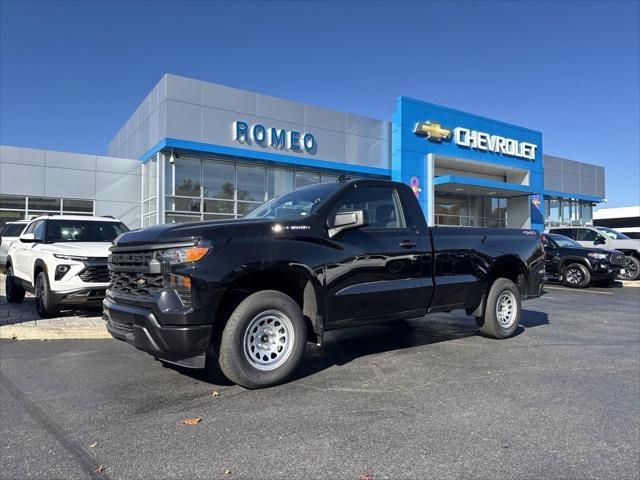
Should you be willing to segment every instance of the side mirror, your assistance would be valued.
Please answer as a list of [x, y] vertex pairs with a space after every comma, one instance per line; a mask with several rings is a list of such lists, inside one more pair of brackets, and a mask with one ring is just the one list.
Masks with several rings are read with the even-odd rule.
[[357, 210], [355, 211], [346, 211], [337, 213], [330, 225], [328, 233], [330, 238], [334, 238], [338, 234], [343, 231], [351, 229], [363, 227], [369, 224], [368, 216], [368, 212], [364, 210]]
[[19, 236], [19, 240], [24, 243], [34, 243], [37, 241], [34, 234], [32, 233], [26, 233]]
[[602, 245], [606, 244], [606, 239], [602, 237], [599, 237], [595, 239], [593, 243], [595, 244], [593, 245]]

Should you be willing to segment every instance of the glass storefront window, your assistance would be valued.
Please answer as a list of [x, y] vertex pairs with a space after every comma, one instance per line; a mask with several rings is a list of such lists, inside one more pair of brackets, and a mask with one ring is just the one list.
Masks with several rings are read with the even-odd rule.
[[235, 166], [233, 163], [204, 160], [202, 168], [203, 172], [203, 197], [210, 198], [229, 199], [233, 201], [235, 189]]
[[217, 213], [234, 214], [234, 201], [214, 200], [204, 200], [204, 213]]
[[270, 199], [288, 192], [294, 190], [294, 171], [285, 169], [273, 168], [269, 168], [267, 171], [267, 198]]
[[239, 201], [237, 204], [237, 213], [240, 217], [247, 214], [259, 206], [262, 203], [242, 202]]
[[299, 188], [305, 186], [320, 183], [320, 174], [316, 173], [301, 171], [295, 171], [295, 188]]
[[581, 220], [583, 225], [593, 225], [593, 205], [590, 203], [583, 203], [580, 205], [581, 211]]
[[61, 207], [61, 199], [57, 198], [29, 197], [29, 202], [28, 204], [29, 210], [35, 210], [51, 212], [59, 212]]
[[201, 177], [201, 160], [199, 159], [186, 158], [180, 157], [174, 162], [175, 182], [175, 195], [201, 197], [201, 186], [202, 182]]
[[201, 202], [199, 198], [189, 198], [167, 197], [167, 209], [170, 210], [192, 212], [200, 212], [200, 206]]
[[93, 214], [93, 200], [66, 199], [62, 200], [63, 213], [78, 212], [89, 213]]
[[165, 217], [165, 223], [169, 223], [172, 224], [181, 223], [196, 222], [201, 220], [200, 215], [185, 215], [179, 214], [167, 213]]
[[15, 209], [26, 209], [26, 197], [12, 196], [8, 196], [2, 195], [0, 198], [0, 208]]
[[434, 199], [434, 220], [437, 225], [469, 226], [476, 227], [506, 227], [507, 198], [486, 197], [475, 195], [452, 193], [436, 192]]
[[237, 165], [237, 200], [242, 201], [256, 201], [261, 203], [266, 200], [265, 181], [266, 168], [259, 166]]

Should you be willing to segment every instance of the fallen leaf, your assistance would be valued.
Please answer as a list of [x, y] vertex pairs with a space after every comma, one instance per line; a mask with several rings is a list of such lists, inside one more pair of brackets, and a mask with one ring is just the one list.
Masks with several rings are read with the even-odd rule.
[[358, 480], [372, 480], [373, 477], [371, 475], [367, 474], [362, 474], [364, 475], [360, 475]]
[[104, 465], [99, 465], [95, 471], [96, 474], [101, 475], [105, 472], [106, 469], [102, 466]]
[[231, 474], [231, 470], [227, 469], [225, 469], [224, 472], [225, 475], [227, 475]]
[[17, 338], [17, 337], [14, 333], [11, 338], [11, 340], [16, 340]]
[[220, 395], [218, 391], [214, 390], [212, 393], [212, 397], [216, 397]]
[[89, 445], [89, 448], [95, 448], [97, 446], [97, 442], [93, 442], [93, 443]]
[[194, 417], [192, 418], [187, 418], [182, 421], [183, 424], [188, 425], [193, 425], [198, 424], [201, 420], [201, 418]]

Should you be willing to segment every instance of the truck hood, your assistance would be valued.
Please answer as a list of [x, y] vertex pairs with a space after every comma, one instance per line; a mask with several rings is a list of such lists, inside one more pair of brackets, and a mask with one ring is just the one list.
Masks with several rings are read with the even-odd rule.
[[56, 254], [92, 257], [102, 257], [106, 258], [108, 256], [111, 243], [105, 242], [62, 242], [58, 243], [54, 243], [46, 245], [47, 248], [51, 253]]
[[270, 233], [273, 225], [300, 224], [300, 221], [282, 221], [271, 219], [232, 219], [228, 220], [222, 220], [176, 224], [166, 224], [127, 232], [116, 238], [114, 244], [118, 246], [140, 244], [169, 243], [196, 240], [201, 237], [212, 238], [226, 236], [258, 236]]

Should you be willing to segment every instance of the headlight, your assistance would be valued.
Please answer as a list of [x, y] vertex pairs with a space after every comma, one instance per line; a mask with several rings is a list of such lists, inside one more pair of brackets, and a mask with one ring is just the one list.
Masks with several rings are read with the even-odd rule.
[[60, 259], [64, 260], [77, 261], [84, 261], [88, 260], [88, 258], [84, 256], [65, 255], [63, 254], [54, 254], [54, 257]]
[[204, 246], [191, 246], [189, 247], [185, 247], [162, 250], [159, 253], [162, 260], [170, 264], [174, 264], [198, 261], [204, 257], [211, 248]]
[[608, 254], [603, 253], [592, 252], [590, 253], [586, 254], [592, 258], [600, 260], [606, 259], [608, 256]]

